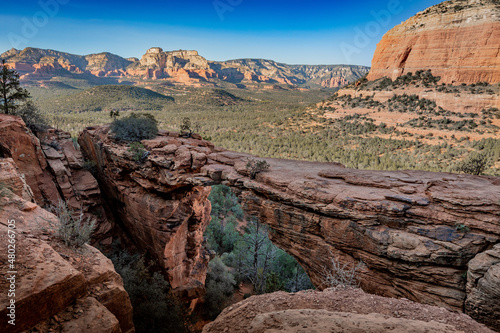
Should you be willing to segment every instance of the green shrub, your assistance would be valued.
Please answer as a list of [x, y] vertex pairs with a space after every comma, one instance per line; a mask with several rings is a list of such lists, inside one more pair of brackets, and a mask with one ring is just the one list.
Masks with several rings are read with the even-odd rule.
[[234, 292], [236, 283], [233, 275], [228, 268], [222, 261], [220, 257], [216, 257], [209, 262], [209, 266], [207, 274], [206, 287], [206, 293], [205, 298], [207, 314], [211, 319], [215, 319], [220, 312], [227, 306]]
[[92, 173], [93, 174], [95, 174], [97, 171], [97, 164], [95, 161], [91, 160], [84, 160], [83, 164], [83, 168]]
[[477, 153], [468, 156], [457, 168], [457, 171], [469, 174], [475, 175], [479, 175], [483, 174], [486, 169], [487, 169], [489, 160], [485, 153]]
[[455, 229], [459, 232], [466, 233], [470, 231], [470, 228], [467, 226], [463, 224], [458, 223], [455, 225]]
[[143, 163], [144, 161], [147, 157], [149, 153], [149, 152], [144, 149], [144, 145], [143, 145], [139, 142], [134, 142], [129, 144], [129, 148], [128, 151], [132, 153], [134, 161], [138, 163]]
[[146, 139], [152, 139], [158, 135], [158, 131], [157, 122], [153, 116], [149, 114], [133, 114], [125, 118], [119, 119], [114, 120], [111, 125], [111, 130], [115, 139], [123, 141], [140, 141]]
[[41, 132], [49, 128], [47, 121], [43, 116], [37, 106], [31, 101], [27, 101], [26, 103], [18, 107], [12, 111], [12, 114], [21, 117], [27, 126], [32, 132], [36, 133]]
[[255, 179], [255, 178], [257, 174], [268, 170], [270, 166], [265, 160], [260, 160], [250, 159], [247, 163], [246, 168], [249, 173], [249, 175], [251, 179]]
[[188, 136], [189, 138], [192, 134], [192, 132], [191, 125], [192, 127], [191, 121], [189, 117], [185, 117], [182, 119], [182, 123], [180, 127], [180, 130], [182, 134]]
[[170, 285], [159, 271], [154, 272], [153, 262], [147, 263], [143, 256], [136, 255], [132, 255], [127, 252], [120, 249], [116, 249], [110, 257], [114, 265], [116, 270], [122, 278], [125, 289], [129, 295], [133, 308], [133, 319], [135, 328], [137, 333], [155, 332], [162, 333], [177, 332], [181, 333], [188, 332], [184, 323], [188, 316], [181, 302], [170, 291]]
[[51, 208], [52, 212], [57, 216], [59, 221], [57, 225], [51, 225], [51, 227], [55, 229], [58, 237], [68, 246], [80, 247], [89, 242], [93, 231], [96, 225], [96, 220], [89, 217], [85, 220], [82, 211], [75, 219], [75, 213], [69, 208], [65, 202], [60, 201], [57, 206]]

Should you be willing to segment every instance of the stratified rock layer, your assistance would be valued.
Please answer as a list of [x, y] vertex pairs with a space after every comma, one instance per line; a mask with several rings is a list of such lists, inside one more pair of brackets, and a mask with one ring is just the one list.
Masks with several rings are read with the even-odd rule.
[[84, 161], [81, 153], [74, 143], [69, 133], [51, 128], [44, 132], [38, 133], [38, 137], [31, 132], [20, 117], [0, 114], [0, 158], [12, 158], [17, 168], [33, 194], [31, 200], [42, 206], [56, 206], [61, 200], [65, 201], [70, 209], [76, 212], [82, 211], [85, 216], [98, 221], [98, 228], [93, 236], [103, 244], [109, 245], [109, 233], [111, 229], [111, 223], [107, 220], [101, 197], [99, 185], [89, 170], [84, 167]]
[[451, 332], [464, 332], [488, 333], [492, 331], [463, 314], [454, 313], [440, 308], [418, 304], [407, 300], [398, 300], [365, 294], [360, 290], [350, 289], [344, 290], [328, 289], [322, 292], [308, 290], [293, 294], [281, 292], [252, 297], [227, 308], [215, 320], [204, 327], [203, 333], [215, 332], [240, 333], [247, 332], [255, 333], [274, 332], [326, 332], [339, 333], [344, 332], [357, 333], [372, 332], [370, 333], [401, 332], [413, 333], [436, 332], [446, 333]]
[[[120, 226], [124, 228], [141, 249], [146, 250], [155, 257], [160, 265], [167, 270], [170, 284], [181, 296], [190, 299], [196, 299], [203, 295], [207, 265], [210, 258], [208, 251], [203, 246], [203, 234], [210, 220], [211, 205], [208, 199], [210, 188], [177, 180], [177, 174], [191, 174], [198, 171], [206, 162], [206, 155], [214, 147], [209, 142], [170, 137], [160, 137], [145, 143], [146, 148], [153, 150], [153, 155], [149, 157], [146, 164], [135, 162], [126, 145], [116, 144], [107, 137], [108, 128], [100, 128], [96, 130], [88, 129], [78, 140], [87, 157], [96, 162], [100, 184], [107, 202], [113, 211]], [[164, 154], [173, 154], [175, 160], [162, 158]]]
[[[132, 308], [129, 297], [123, 286], [123, 281], [115, 270], [110, 260], [92, 246], [86, 245], [77, 250], [66, 246], [54, 235], [54, 226], [58, 225], [57, 217], [31, 202], [25, 200], [16, 194], [25, 192], [23, 181], [12, 159], [0, 159], [0, 178], [3, 182], [7, 179], [4, 175], [4, 170], [8, 170], [12, 180], [16, 177], [22, 181], [4, 183], [11, 190], [1, 189], [0, 194], [0, 240], [3, 245], [11, 244], [15, 240], [15, 260], [10, 262], [6, 245], [0, 253], [0, 331], [13, 333], [28, 330], [35, 326], [42, 332], [123, 332], [133, 333]], [[7, 308], [11, 303], [11, 299], [15, 299], [15, 311], [16, 317], [15, 326], [6, 322], [11, 319], [6, 315], [12, 311]], [[12, 288], [7, 279], [15, 274], [15, 297], [9, 297], [8, 290]], [[9, 229], [8, 224], [16, 227]]]
[[[206, 259], [203, 255], [202, 234], [208, 220], [209, 205], [203, 187], [219, 183], [227, 184], [237, 192], [247, 213], [256, 216], [271, 228], [270, 236], [273, 242], [297, 258], [316, 286], [323, 288], [325, 272], [332, 268], [332, 260], [346, 264], [365, 263], [359, 277], [363, 290], [385, 296], [401, 297], [462, 312], [467, 296], [466, 284], [469, 261], [500, 242], [500, 179], [493, 177], [410, 171], [389, 172], [348, 169], [339, 164], [265, 159], [270, 165], [269, 171], [258, 174], [256, 179], [250, 179], [246, 165], [253, 156], [215, 148], [208, 142], [196, 139], [179, 138], [177, 133], [162, 132], [156, 139], [141, 141], [150, 153], [143, 164], [135, 163], [126, 146], [108, 137], [109, 127], [86, 128], [78, 139], [86, 155], [97, 163], [102, 187], [131, 235], [145, 248], [155, 255], [170, 273], [170, 279], [176, 287], [204, 281]], [[497, 300], [495, 294], [482, 292], [474, 306], [480, 309]], [[500, 279], [491, 279], [496, 289], [500, 286]]]
[[431, 69], [433, 74], [440, 77], [443, 83], [475, 83], [480, 82], [496, 83], [500, 82], [500, 6], [496, 0], [455, 0], [444, 2], [419, 13], [386, 33], [376, 49], [368, 79], [373, 80], [383, 77], [395, 78], [405, 73]]

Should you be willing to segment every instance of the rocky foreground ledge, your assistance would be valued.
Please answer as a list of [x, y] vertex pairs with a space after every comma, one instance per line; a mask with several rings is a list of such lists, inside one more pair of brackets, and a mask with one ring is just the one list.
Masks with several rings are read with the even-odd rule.
[[367, 294], [358, 289], [328, 289], [322, 292], [308, 290], [292, 294], [281, 292], [252, 297], [227, 308], [215, 320], [204, 327], [203, 333], [252, 333], [277, 332], [296, 333], [302, 332], [361, 333], [367, 332], [376, 333], [396, 332], [417, 333], [433, 332], [438, 333], [485, 333], [494, 332], [483, 325], [476, 322], [466, 315], [452, 312], [441, 308], [419, 304], [405, 299], [393, 299]]
[[99, 181], [107, 202], [111, 203], [122, 224], [142, 247], [154, 254], [168, 272], [171, 284], [194, 296], [196, 288], [204, 283], [207, 258], [203, 245], [203, 231], [208, 223], [210, 208], [208, 199], [209, 185], [223, 183], [231, 186], [238, 195], [245, 211], [270, 227], [272, 241], [297, 258], [317, 287], [322, 288], [324, 271], [330, 269], [332, 258], [342, 263], [365, 263], [360, 275], [362, 289], [368, 292], [391, 297], [404, 297], [417, 302], [439, 306], [456, 311], [464, 311], [484, 323], [499, 330], [500, 300], [500, 202], [500, 178], [493, 177], [410, 171], [389, 172], [348, 169], [339, 164], [267, 159], [270, 169], [251, 180], [246, 165], [249, 160], [258, 158], [250, 155], [226, 151], [198, 138], [183, 138], [177, 133], [163, 131], [156, 139], [141, 141], [150, 155], [142, 162], [135, 162], [126, 145], [115, 141], [109, 135], [109, 126], [84, 129], [79, 139], [84, 155], [96, 162]]

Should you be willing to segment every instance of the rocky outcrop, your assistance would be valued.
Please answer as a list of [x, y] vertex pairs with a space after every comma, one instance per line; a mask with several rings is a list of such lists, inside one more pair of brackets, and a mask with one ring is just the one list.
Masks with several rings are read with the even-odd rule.
[[293, 294], [281, 292], [252, 297], [227, 308], [212, 322], [204, 327], [203, 332], [225, 332], [229, 333], [246, 332], [256, 333], [267, 332], [371, 332], [375, 333], [396, 332], [410, 332], [414, 333], [435, 332], [471, 332], [484, 333], [492, 331], [463, 314], [454, 313], [440, 308], [418, 304], [404, 299], [392, 299], [366, 294], [358, 289], [329, 289], [322, 292], [316, 291], [303, 291]]
[[331, 88], [338, 87], [358, 79], [368, 72], [368, 68], [363, 66], [335, 65], [287, 65], [270, 60], [258, 59], [242, 59], [219, 62], [208, 61], [193, 50], [164, 51], [161, 47], [154, 47], [147, 50], [140, 60], [136, 58], [123, 58], [107, 52], [82, 56], [56, 51], [32, 48], [21, 50], [12, 49], [0, 55], [0, 59], [6, 59], [8, 65], [22, 74], [21, 79], [25, 81], [47, 80], [55, 76], [67, 76], [72, 77], [76, 74], [87, 74], [81, 78], [91, 78], [95, 84], [96, 78], [111, 77], [118, 81], [124, 77], [137, 83], [150, 82], [150, 80], [162, 80], [174, 84], [197, 86], [214, 86], [224, 80], [235, 84], [243, 81], [249, 83], [261, 83], [295, 85], [304, 85], [315, 88], [327, 87]]
[[[108, 128], [88, 129], [78, 140], [87, 157], [96, 163], [100, 183], [105, 199], [116, 216], [116, 220], [141, 249], [148, 251], [167, 272], [171, 287], [181, 296], [192, 300], [203, 296], [206, 270], [210, 255], [203, 245], [203, 233], [210, 219], [211, 205], [207, 198], [211, 188], [183, 181], [182, 174], [189, 175], [200, 170], [206, 162], [206, 155], [214, 146], [205, 141], [184, 139], [177, 137], [161, 137], [144, 143], [146, 148], [152, 152], [145, 165], [135, 161], [127, 146], [113, 143], [107, 136]], [[164, 159], [165, 155], [175, 156], [175, 159]]]
[[38, 133], [39, 138], [30, 132], [20, 117], [0, 114], [0, 157], [11, 158], [34, 195], [32, 200], [40, 205], [55, 206], [63, 199], [73, 211], [82, 211], [86, 216], [98, 220], [98, 228], [95, 234], [95, 240], [99, 240], [102, 245], [109, 245], [112, 240], [109, 236], [112, 226], [108, 220], [101, 199], [99, 185], [89, 170], [84, 167], [84, 161], [82, 155], [73, 142], [69, 133], [53, 129]]
[[[221, 182], [231, 186], [238, 194], [247, 213], [256, 216], [271, 228], [270, 236], [273, 242], [297, 258], [317, 287], [324, 287], [324, 274], [332, 267], [332, 260], [346, 264], [365, 263], [360, 275], [361, 285], [365, 291], [385, 296], [401, 297], [462, 312], [467, 296], [466, 288], [468, 264], [472, 259], [500, 242], [500, 179], [493, 177], [410, 171], [387, 172], [347, 169], [338, 164], [265, 159], [271, 166], [269, 171], [258, 174], [256, 179], [250, 180], [246, 165], [250, 155], [225, 151], [214, 147], [208, 142], [196, 139], [179, 138], [177, 133], [162, 132], [156, 139], [142, 142], [150, 153], [143, 164], [134, 163], [126, 147], [108, 138], [109, 127], [87, 128], [80, 136], [79, 141], [86, 155], [97, 163], [102, 187], [108, 200], [115, 203], [113, 207], [133, 237], [158, 258], [169, 272], [169, 279], [179, 286], [189, 281], [202, 282], [205, 262], [201, 236], [208, 220], [209, 205], [203, 187]], [[479, 308], [494, 300], [492, 293], [480, 295], [482, 302], [475, 302]], [[173, 253], [181, 253], [179, 260], [170, 258]], [[187, 276], [196, 267], [194, 280]], [[498, 287], [500, 279], [492, 282]]]
[[470, 314], [475, 318], [500, 332], [500, 323], [498, 319], [500, 316], [500, 305], [498, 301], [500, 298], [500, 244], [496, 244], [492, 249], [479, 254], [472, 260], [468, 264], [469, 269], [468, 273], [467, 292], [467, 297], [465, 305], [466, 312]]
[[36, 201], [41, 204], [48, 203], [56, 204], [60, 198], [58, 190], [54, 182], [39, 141], [27, 128], [21, 118], [15, 116], [11, 116], [0, 114], [0, 158], [12, 158], [32, 190]]
[[[0, 330], [4, 332], [21, 332], [37, 326], [38, 331], [51, 332], [92, 332], [97, 328], [101, 332], [135, 332], [132, 320], [132, 308], [128, 295], [124, 289], [122, 279], [116, 272], [111, 261], [93, 247], [86, 245], [78, 251], [67, 247], [55, 236], [52, 226], [59, 222], [55, 216], [33, 203], [25, 200], [16, 194], [25, 192], [25, 187], [21, 176], [17, 171], [12, 159], [0, 159], [0, 178], [9, 190], [3, 189], [0, 193], [0, 239], [3, 244], [9, 244], [8, 224], [15, 225], [15, 230], [16, 259], [10, 268], [6, 250], [0, 253], [1, 280], [0, 287]], [[7, 292], [11, 287], [5, 278], [12, 277], [8, 271], [15, 271], [15, 311], [16, 317], [15, 326], [8, 323], [10, 310], [7, 308], [11, 302]], [[3, 170], [8, 170], [11, 181], [6, 183]]]
[[431, 69], [433, 74], [441, 77], [442, 82], [456, 84], [465, 83], [469, 84], [479, 82], [500, 83], [500, 7], [497, 0], [451, 0], [431, 7], [409, 19], [386, 33], [376, 49], [368, 79], [373, 80], [383, 77], [395, 78], [405, 73]]

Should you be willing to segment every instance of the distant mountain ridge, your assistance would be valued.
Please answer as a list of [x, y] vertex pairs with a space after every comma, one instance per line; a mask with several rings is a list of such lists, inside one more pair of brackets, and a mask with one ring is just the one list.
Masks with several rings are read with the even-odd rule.
[[340, 87], [356, 80], [368, 73], [369, 67], [352, 65], [290, 65], [264, 59], [240, 59], [224, 61], [210, 61], [199, 55], [197, 51], [180, 50], [176, 51], [165, 51], [157, 46], [146, 51], [140, 60], [136, 58], [124, 58], [114, 54], [106, 52], [82, 56], [48, 49], [28, 48], [21, 50], [12, 49], [0, 55], [0, 59], [4, 59], [22, 75], [21, 80], [28, 81], [47, 80], [57, 76], [71, 76], [87, 74], [97, 78], [104, 77], [137, 81], [162, 80], [177, 84], [182, 84], [198, 86], [215, 86], [222, 81], [235, 84], [260, 83], [282, 84], [313, 88], [326, 87], [331, 88]]

